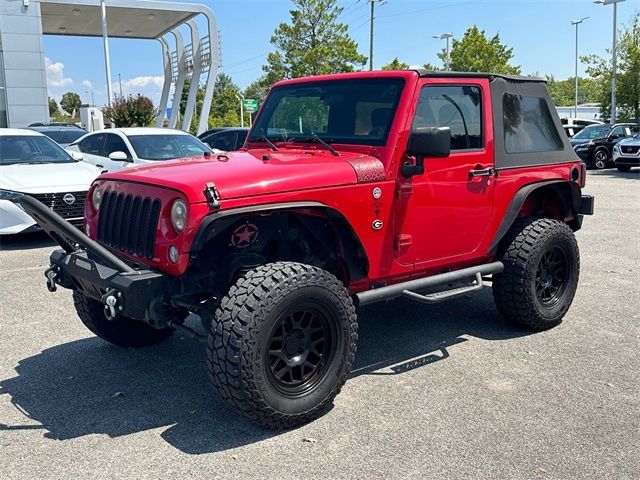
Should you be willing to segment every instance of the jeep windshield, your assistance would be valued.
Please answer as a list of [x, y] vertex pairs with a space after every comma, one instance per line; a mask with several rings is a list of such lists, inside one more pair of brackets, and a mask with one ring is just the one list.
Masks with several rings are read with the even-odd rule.
[[379, 146], [385, 145], [404, 84], [404, 79], [388, 78], [379, 79], [355, 79], [297, 83], [276, 87], [271, 91], [251, 132], [249, 142], [264, 142], [264, 137], [273, 142], [317, 142], [318, 138], [327, 143], [334, 143]]

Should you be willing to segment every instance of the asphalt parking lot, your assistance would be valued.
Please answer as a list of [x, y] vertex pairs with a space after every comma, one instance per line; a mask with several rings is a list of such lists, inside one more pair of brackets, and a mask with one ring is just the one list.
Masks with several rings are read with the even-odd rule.
[[207, 379], [204, 345], [177, 334], [163, 344], [140, 350], [123, 350], [93, 337], [75, 315], [69, 290], [48, 294], [42, 274], [53, 246], [42, 234], [2, 240], [0, 255], [0, 475], [3, 479], [72, 478], [460, 478], [636, 479], [640, 477], [640, 286], [640, 171], [625, 173], [609, 170], [590, 174], [586, 192], [596, 195], [596, 216], [586, 218], [578, 237], [582, 259], [581, 279], [574, 303], [563, 324], [548, 332], [534, 334], [510, 326], [498, 317], [488, 289], [473, 297], [431, 307], [401, 300], [360, 310], [360, 345], [353, 373], [328, 415], [298, 430], [276, 433], [253, 425], [230, 410], [215, 395]]

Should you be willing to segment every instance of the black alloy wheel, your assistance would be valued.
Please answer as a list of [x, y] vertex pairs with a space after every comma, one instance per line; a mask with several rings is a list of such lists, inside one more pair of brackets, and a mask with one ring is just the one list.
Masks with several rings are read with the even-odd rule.
[[565, 290], [570, 271], [570, 264], [562, 248], [555, 246], [543, 253], [537, 268], [535, 283], [536, 294], [540, 302], [546, 306], [551, 307], [558, 303]]
[[327, 311], [323, 311], [321, 306], [309, 303], [302, 305], [297, 305], [282, 314], [276, 322], [272, 331], [268, 344], [268, 351], [266, 356], [269, 379], [274, 387], [282, 393], [288, 396], [294, 397], [306, 394], [321, 382], [335, 356], [336, 344], [335, 340], [337, 335], [335, 322], [331, 321]]
[[606, 151], [606, 150], [601, 148], [601, 149], [596, 150], [594, 153], [594, 161], [593, 163], [595, 168], [600, 170], [605, 168], [607, 167], [608, 159], [608, 155]]

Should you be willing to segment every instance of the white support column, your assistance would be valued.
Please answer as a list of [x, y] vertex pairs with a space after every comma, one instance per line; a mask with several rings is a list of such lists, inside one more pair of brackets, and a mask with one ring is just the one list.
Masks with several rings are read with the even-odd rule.
[[207, 78], [202, 108], [201, 109], [197, 134], [204, 132], [208, 127], [208, 120], [211, 104], [215, 82], [217, 77], [217, 73], [220, 60], [220, 54], [218, 40], [218, 35], [215, 18], [212, 11], [206, 7], [202, 12], [207, 18], [209, 40], [210, 44], [210, 63], [208, 67]]
[[170, 32], [175, 36], [176, 42], [176, 50], [178, 61], [178, 76], [176, 81], [172, 105], [172, 109], [169, 121], [169, 128], [176, 128], [179, 114], [182, 91], [183, 90], [185, 75], [185, 58], [183, 36], [177, 28]]
[[161, 37], [157, 39], [161, 43], [164, 62], [164, 82], [160, 100], [159, 113], [156, 119], [156, 127], [162, 127], [168, 102], [168, 98], [172, 81], [172, 73], [171, 58], [169, 46], [165, 38]]
[[201, 44], [198, 26], [193, 19], [187, 22], [187, 24], [190, 28], [191, 32], [192, 44], [193, 69], [192, 71], [190, 87], [185, 108], [185, 111], [182, 126], [182, 130], [189, 131], [194, 110], [196, 102], [198, 89], [202, 70], [201, 53]]
[[110, 60], [108, 40], [108, 31], [106, 13], [106, 4], [105, 0], [101, 0], [101, 25], [103, 40], [104, 55], [105, 67], [106, 78], [107, 94], [107, 105], [111, 108], [112, 96], [111, 75], [110, 64]]

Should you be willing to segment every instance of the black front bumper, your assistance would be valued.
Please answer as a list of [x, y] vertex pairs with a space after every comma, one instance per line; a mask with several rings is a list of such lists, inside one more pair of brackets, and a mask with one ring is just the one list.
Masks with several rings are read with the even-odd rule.
[[101, 263], [99, 259], [93, 260], [86, 250], [78, 250], [68, 254], [65, 250], [60, 249], [54, 251], [50, 257], [51, 267], [45, 274], [49, 283], [50, 290], [54, 284], [81, 292], [87, 296], [103, 303], [106, 310], [114, 309], [106, 313], [110, 314], [117, 314], [152, 324], [163, 323], [164, 315], [164, 302], [167, 289], [165, 275], [154, 271], [143, 269], [135, 269], [131, 272], [121, 272]]
[[158, 327], [166, 326], [167, 316], [168, 280], [164, 274], [145, 268], [129, 265], [98, 243], [88, 237], [54, 212], [33, 198], [26, 195], [19, 199], [22, 207], [62, 248], [53, 252], [50, 258], [51, 266], [45, 273], [49, 290], [54, 291], [57, 285], [78, 291], [104, 304], [107, 316], [111, 318], [117, 314], [145, 322]]

